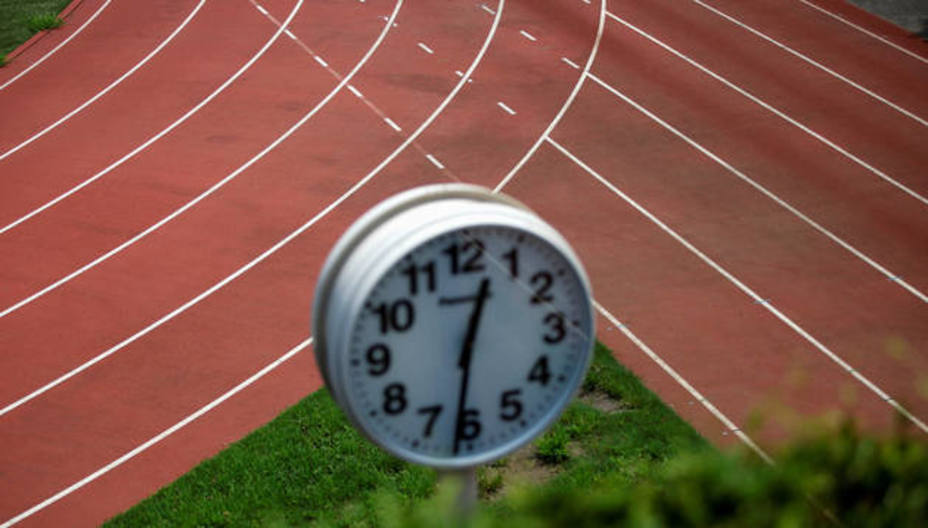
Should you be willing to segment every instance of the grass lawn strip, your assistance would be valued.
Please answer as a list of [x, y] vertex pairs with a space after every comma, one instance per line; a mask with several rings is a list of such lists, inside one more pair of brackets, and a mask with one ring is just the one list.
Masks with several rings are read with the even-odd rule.
[[[401, 462], [372, 445], [351, 427], [325, 390], [320, 389], [269, 423], [200, 465], [127, 512], [111, 520], [106, 526], [301, 526], [309, 524], [375, 526], [383, 522], [384, 501], [406, 505], [419, 503], [434, 493], [435, 471]], [[588, 395], [572, 404], [556, 425], [515, 461], [516, 454], [479, 472], [479, 480], [484, 504], [505, 516], [509, 489], [532, 484], [539, 474], [552, 489], [583, 489], [611, 476], [636, 481], [653, 479], [664, 462], [684, 452], [712, 451], [704, 440], [613, 359], [609, 351], [600, 345], [582, 391]]]

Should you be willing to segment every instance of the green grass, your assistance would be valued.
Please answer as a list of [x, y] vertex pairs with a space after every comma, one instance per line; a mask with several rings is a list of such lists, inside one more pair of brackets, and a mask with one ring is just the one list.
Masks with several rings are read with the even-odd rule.
[[68, 5], [70, 0], [0, 0], [0, 56], [5, 59], [6, 55], [28, 39], [38, 31], [61, 26], [61, 21], [58, 17], [58, 13]]
[[[418, 504], [433, 495], [436, 481], [434, 471], [400, 462], [367, 442], [349, 425], [324, 389], [308, 397], [273, 420], [125, 513], [111, 520], [106, 526], [277, 526], [335, 525], [370, 526], [381, 525], [384, 512], [392, 511], [390, 504]], [[560, 421], [532, 449], [535, 462], [540, 464], [549, 489], [585, 488], [616, 474], [630, 481], [651, 480], [664, 463], [680, 454], [711, 450], [706, 442], [613, 359], [606, 349], [597, 345], [596, 356], [583, 388], [615, 400], [614, 410], [602, 410], [580, 400], [570, 406]], [[496, 474], [481, 473], [482, 492], [508, 497], [504, 481], [514, 476], [503, 473], [517, 464], [503, 461], [494, 465]], [[502, 499], [492, 500], [490, 508], [505, 514], [508, 502]], [[546, 454], [546, 444], [557, 445], [555, 457]]]

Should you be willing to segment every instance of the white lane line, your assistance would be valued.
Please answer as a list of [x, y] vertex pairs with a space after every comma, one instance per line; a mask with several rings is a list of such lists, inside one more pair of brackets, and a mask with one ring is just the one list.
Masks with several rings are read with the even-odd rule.
[[[84, 181], [0, 229], [0, 235], [12, 229], [64, 200], [120, 166], [144, 150], [179, 126], [210, 102], [234, 82], [258, 60], [263, 56], [273, 43], [277, 41], [283, 28], [290, 22], [305, 0], [298, 0], [283, 26], [266, 42], [258, 52], [254, 55], [237, 71], [209, 95], [164, 129], [147, 140], [122, 157]], [[4, 316], [7, 312], [0, 312], [0, 317]]]
[[738, 288], [751, 299], [756, 302], [818, 350], [896, 410], [905, 416], [924, 432], [928, 434], [928, 426], [904, 408], [884, 391], [784, 314], [771, 303], [762, 297], [654, 215], [623, 192], [560, 144], [548, 137], [547, 141], [559, 151], [662, 230]]
[[908, 55], [924, 63], [928, 64], [928, 59], [905, 48], [844, 18], [820, 6], [806, 0], [798, 0], [802, 3], [853, 28], [858, 30], [894, 48], [899, 51]]
[[923, 126], [928, 127], [928, 121], [908, 110], [841, 74], [800, 52], [799, 52], [762, 32], [713, 7], [706, 4], [701, 0], [690, 0], [693, 2], [770, 43], [839, 80], [851, 86], [861, 92], [917, 122]]
[[285, 29], [284, 33], [285, 32], [287, 36], [293, 40], [297, 40], [297, 39], [296, 35], [292, 33], [289, 29]]
[[392, 128], [396, 131], [398, 132], [402, 131], [401, 127], [398, 126], [393, 120], [388, 117], [383, 117], [384, 121]]
[[527, 39], [531, 41], [536, 42], [537, 38], [532, 35], [524, 30], [520, 30], [520, 34]]
[[434, 51], [422, 42], [419, 42], [418, 45], [421, 49], [430, 54], [434, 54]]
[[0, 160], [3, 160], [51, 131], [98, 100], [133, 74], [171, 42], [189, 23], [199, 12], [206, 0], [200, 0], [192, 11], [172, 33], [144, 58], [113, 82], [70, 112], [31, 137], [0, 155]]
[[498, 106], [510, 115], [516, 115], [517, 112], [501, 101], [498, 101], [497, 104]]
[[[464, 73], [458, 70], [455, 70], [455, 74], [459, 77], [463, 77], [464, 75]], [[469, 78], [467, 82], [470, 83], [472, 83], [474, 79], [473, 78]]]
[[313, 55], [314, 60], [322, 66], [322, 67], [327, 68], [329, 66], [327, 62], [319, 56], [317, 55]]
[[92, 22], [99, 16], [102, 11], [110, 5], [112, 0], [106, 0], [91, 17], [88, 18], [77, 30], [48, 52], [36, 61], [13, 77], [8, 80], [0, 86], [1, 91], [17, 80], [42, 63], [78, 35]]
[[[424, 132], [446, 108], [466, 84], [466, 81], [482, 60], [497, 31], [506, 0], [500, 0], [496, 17], [480, 50], [464, 76], [426, 120], [375, 168], [345, 192], [301, 226], [276, 243], [254, 259], [198, 295], [135, 334], [49, 383], [1, 409], [0, 416], [4, 415], [91, 367], [181, 314], [259, 264], [303, 233], [353, 195], [386, 167]], [[287, 136], [291, 133], [319, 108], [335, 95], [341, 87], [347, 84], [351, 78], [375, 51], [386, 36], [392, 25], [388, 22], [380, 36], [368, 52], [332, 93], [300, 122], [288, 131]], [[392, 17], [395, 19], [403, 0], [398, 0]], [[282, 137], [262, 152], [267, 152], [283, 139]]]
[[[224, 178], [186, 204], [121, 244], [74, 271], [26, 298], [0, 312], [0, 319], [56, 289], [100, 264], [142, 239], [185, 212], [231, 181], [293, 134], [300, 127], [317, 113], [346, 85], [360, 68], [380, 45], [388, 32], [390, 26], [386, 26], [379, 37], [361, 60], [347, 76], [321, 101], [290, 128], [253, 157]], [[291, 20], [304, 0], [299, 0], [299, 4], [291, 14]], [[402, 5], [402, 0], [398, 0], [396, 10]], [[5, 413], [0, 410], [0, 415]]]
[[677, 129], [637, 102], [591, 73], [589, 77], [603, 88], [670, 132], [747, 184], [828, 238], [833, 242], [864, 262], [886, 277], [905, 289], [923, 302], [928, 303], [928, 296], [902, 279], [898, 276], [827, 229], [763, 186], [699, 143]]
[[444, 170], [445, 166], [436, 158], [431, 154], [426, 154], [426, 158], [435, 166], [440, 170]]
[[619, 330], [649, 358], [653, 361], [725, 426], [728, 431], [733, 433], [747, 446], [768, 464], [773, 465], [773, 459], [710, 401], [646, 344], [632, 332], [612, 314], [595, 300], [594, 305], [598, 312]]
[[524, 165], [535, 153], [543, 142], [560, 121], [577, 96], [582, 87], [596, 57], [603, 33], [604, 32], [607, 0], [601, 0], [597, 30], [593, 46], [582, 71], [573, 89], [559, 111], [535, 142], [504, 178], [498, 183], [492, 192], [500, 192], [515, 176]]
[[495, 15], [496, 14], [495, 11], [484, 4], [482, 4], [480, 5], [481, 9], [482, 9], [491, 15]]
[[261, 14], [265, 16], [269, 16], [269, 12], [262, 6], [259, 4], [254, 4], [256, 8]]
[[257, 381], [306, 348], [313, 342], [311, 336], [248, 378], [209, 403], [163, 431], [97, 470], [57, 493], [6, 521], [0, 524], [0, 528], [8, 528], [35, 514], [90, 483], [123, 464], [209, 412]]
[[579, 70], [580, 66], [568, 58], [566, 57], [562, 57], [561, 59], [562, 61], [575, 69]]
[[610, 12], [608, 16], [617, 22], [628, 28], [674, 55], [765, 109], [796, 127], [873, 174], [925, 204], [928, 205], [928, 199], [863, 160], [807, 126], [774, 107], [684, 54], [660, 40]]
[[365, 99], [362, 93], [356, 88], [352, 85], [348, 85], [347, 88], [357, 97], [361, 99]]

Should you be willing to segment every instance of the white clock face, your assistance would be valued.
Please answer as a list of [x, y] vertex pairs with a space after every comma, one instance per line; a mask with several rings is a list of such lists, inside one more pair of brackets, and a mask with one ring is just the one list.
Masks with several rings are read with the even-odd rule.
[[585, 372], [591, 348], [592, 324], [589, 295], [584, 281], [569, 259], [545, 240], [520, 229], [498, 226], [477, 226], [440, 235], [419, 246], [391, 266], [366, 295], [353, 316], [345, 353], [337, 359], [337, 370], [346, 401], [356, 422], [379, 444], [409, 460], [447, 466], [486, 462], [509, 452], [552, 422], [572, 395]]

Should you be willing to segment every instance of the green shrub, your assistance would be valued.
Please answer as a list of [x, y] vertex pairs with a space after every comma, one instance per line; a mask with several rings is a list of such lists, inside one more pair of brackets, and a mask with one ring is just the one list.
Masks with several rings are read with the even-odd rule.
[[[663, 471], [653, 479], [633, 484], [619, 473], [606, 477], [588, 489], [560, 486], [529, 487], [508, 497], [504, 508], [481, 509], [470, 522], [471, 527], [528, 527], [569, 526], [573, 528], [612, 526], [683, 527], [723, 526], [738, 527], [804, 527], [808, 526], [917, 527], [928, 526], [928, 448], [923, 441], [904, 435], [880, 438], [860, 434], [851, 424], [844, 424], [838, 430], [815, 435], [785, 448], [777, 455], [777, 466], [768, 466], [746, 451], [725, 454], [709, 450], [682, 455], [666, 464]], [[421, 525], [423, 519], [438, 519], [440, 506], [434, 502], [404, 511], [394, 507], [385, 523], [395, 526]]]

